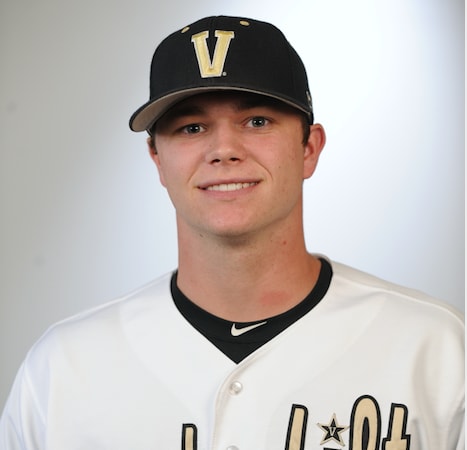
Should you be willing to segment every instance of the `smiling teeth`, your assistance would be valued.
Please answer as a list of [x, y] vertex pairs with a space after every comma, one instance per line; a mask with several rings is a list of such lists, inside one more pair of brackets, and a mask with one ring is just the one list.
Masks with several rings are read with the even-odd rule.
[[207, 190], [216, 191], [231, 191], [240, 190], [248, 187], [253, 186], [258, 183], [252, 182], [250, 183], [232, 183], [215, 185], [207, 187]]

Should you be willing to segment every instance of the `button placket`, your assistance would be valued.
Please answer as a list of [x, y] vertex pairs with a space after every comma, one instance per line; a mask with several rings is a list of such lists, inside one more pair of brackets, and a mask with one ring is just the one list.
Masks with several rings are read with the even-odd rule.
[[[225, 427], [225, 423], [238, 423], [242, 421], [244, 415], [241, 411], [245, 409], [242, 405], [248, 400], [245, 389], [246, 387], [244, 377], [247, 366], [240, 364], [234, 369], [224, 381], [219, 389], [216, 401], [216, 415], [213, 433], [212, 448], [219, 450], [240, 450], [241, 446], [237, 438], [242, 442], [244, 438], [240, 430], [235, 431], [230, 427]], [[240, 432], [240, 436], [236, 435]]]
[[230, 384], [229, 391], [231, 395], [237, 395], [241, 393], [243, 389], [243, 384], [239, 381], [234, 381]]

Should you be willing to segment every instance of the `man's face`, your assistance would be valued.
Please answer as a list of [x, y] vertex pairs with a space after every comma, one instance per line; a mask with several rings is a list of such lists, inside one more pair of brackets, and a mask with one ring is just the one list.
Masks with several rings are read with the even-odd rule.
[[303, 145], [303, 130], [301, 116], [291, 108], [278, 105], [262, 96], [229, 92], [202, 94], [191, 97], [177, 104], [158, 121], [154, 140], [157, 154], [151, 153], [158, 168], [161, 182], [167, 189], [176, 210], [179, 232], [193, 232], [199, 235], [230, 238], [246, 236], [256, 232], [294, 232], [294, 226], [302, 222], [302, 181], [313, 173], [324, 142], [324, 132], [319, 125], [314, 125], [308, 143]]

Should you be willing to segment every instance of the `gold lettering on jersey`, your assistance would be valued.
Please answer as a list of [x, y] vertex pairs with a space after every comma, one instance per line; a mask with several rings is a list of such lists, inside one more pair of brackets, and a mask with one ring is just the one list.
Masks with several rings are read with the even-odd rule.
[[351, 421], [352, 425], [350, 431], [350, 450], [378, 450], [380, 441], [381, 429], [381, 417], [378, 403], [376, 401], [372, 396], [361, 396], [355, 403], [351, 415]]
[[382, 448], [386, 450], [410, 450], [410, 435], [406, 434], [406, 430], [408, 417], [408, 411], [406, 405], [396, 404], [392, 404], [389, 423], [388, 436], [387, 438], [383, 439], [383, 444]]
[[222, 76], [230, 42], [234, 37], [234, 31], [215, 30], [215, 37], [217, 38], [213, 56], [211, 60], [207, 43], [207, 39], [209, 35], [209, 31], [203, 31], [192, 36], [191, 41], [193, 42], [201, 76], [203, 78], [218, 77]]
[[182, 433], [182, 450], [197, 450], [197, 429], [195, 425], [191, 424], [183, 424]]
[[[335, 412], [328, 424], [317, 424], [326, 434], [326, 438], [315, 442], [321, 446], [332, 439], [343, 448], [346, 444], [341, 433], [350, 428], [349, 443], [349, 450], [410, 450], [411, 435], [407, 433], [407, 428], [409, 412], [406, 405], [393, 403], [390, 412], [386, 437], [381, 440], [382, 428], [382, 422], [379, 404], [371, 395], [363, 395], [357, 399], [353, 405], [349, 425], [339, 425]], [[304, 450], [307, 432], [308, 410], [306, 406], [296, 404], [292, 404], [285, 443], [284, 450]], [[197, 427], [193, 424], [183, 424], [182, 433], [182, 450], [198, 450], [198, 442]]]
[[301, 405], [296, 405], [294, 404], [291, 411], [289, 425], [286, 442], [285, 450], [303, 450], [305, 444], [306, 428], [308, 413], [307, 408]]

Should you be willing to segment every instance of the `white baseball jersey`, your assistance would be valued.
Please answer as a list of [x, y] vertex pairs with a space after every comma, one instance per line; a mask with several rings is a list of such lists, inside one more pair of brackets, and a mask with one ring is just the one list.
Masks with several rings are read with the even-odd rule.
[[30, 351], [18, 374], [0, 423], [0, 450], [323, 450], [327, 449], [374, 450], [459, 450], [464, 448], [464, 327], [462, 317], [447, 306], [418, 293], [388, 283], [340, 264], [333, 263], [333, 277], [328, 291], [322, 301], [308, 313], [236, 365], [182, 317], [172, 301], [169, 274], [130, 295], [64, 321], [50, 328]]

